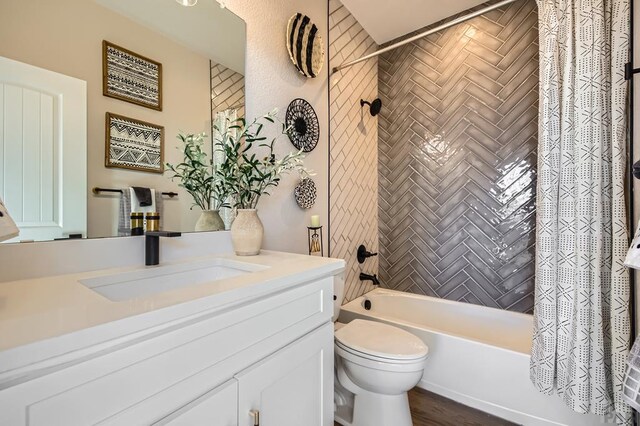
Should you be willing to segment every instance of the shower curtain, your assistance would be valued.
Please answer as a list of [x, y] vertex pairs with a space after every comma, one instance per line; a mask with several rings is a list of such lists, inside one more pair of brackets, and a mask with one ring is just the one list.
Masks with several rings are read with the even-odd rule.
[[[213, 145], [219, 140], [229, 131], [229, 126], [233, 125], [237, 125], [236, 121], [238, 118], [238, 109], [228, 109], [216, 113], [214, 121], [214, 127], [212, 130], [212, 153], [214, 164], [218, 164], [224, 161], [225, 157], [224, 153], [218, 150], [215, 150]], [[225, 230], [229, 230], [233, 221], [235, 218], [235, 209], [230, 207], [223, 207], [219, 209], [219, 213], [225, 225]], [[223, 200], [232, 204], [233, 200]], [[236, 134], [234, 129], [234, 135]]]
[[624, 79], [624, 65], [628, 61], [630, 33], [629, 0], [537, 0], [539, 12], [540, 52], [540, 87], [536, 257], [536, 277], [533, 343], [530, 370], [531, 380], [540, 391], [547, 394], [556, 393], [569, 407], [578, 412], [612, 416], [614, 411], [618, 424], [631, 424], [631, 411], [621, 398], [621, 387], [630, 340], [629, 290], [629, 273], [622, 264], [628, 247], [624, 190], [627, 132], [626, 113], [627, 85]]

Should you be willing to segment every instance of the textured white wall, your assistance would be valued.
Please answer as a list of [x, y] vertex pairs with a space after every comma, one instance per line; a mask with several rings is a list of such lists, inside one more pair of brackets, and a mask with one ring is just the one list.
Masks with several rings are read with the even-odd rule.
[[[328, 73], [326, 59], [321, 73], [317, 78], [308, 79], [298, 73], [288, 57], [285, 40], [287, 21], [296, 11], [308, 15], [318, 27], [327, 53], [327, 1], [277, 0], [263, 1], [249, 0], [225, 0], [228, 8], [247, 22], [247, 53], [245, 83], [247, 117], [251, 119], [278, 106], [282, 120], [288, 103], [298, 97], [306, 99], [314, 108], [320, 123], [320, 140], [315, 150], [308, 154], [305, 164], [317, 173], [313, 178], [318, 190], [317, 202], [313, 208], [306, 211], [299, 208], [293, 197], [293, 189], [299, 180], [298, 176], [292, 175], [283, 180], [270, 197], [262, 198], [257, 208], [265, 227], [264, 248], [302, 253], [308, 252], [306, 228], [312, 214], [319, 214], [324, 228], [325, 245], [327, 240], [328, 196]], [[282, 154], [295, 149], [285, 136], [281, 141], [278, 151]]]

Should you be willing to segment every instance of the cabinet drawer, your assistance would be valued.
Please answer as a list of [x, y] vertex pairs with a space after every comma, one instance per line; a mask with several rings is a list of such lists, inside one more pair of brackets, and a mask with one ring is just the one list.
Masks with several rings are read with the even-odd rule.
[[[230, 308], [228, 312], [215, 314], [148, 340], [48, 375], [0, 393], [0, 424], [5, 424], [5, 420], [19, 419], [9, 424], [25, 424], [36, 425], [83, 425], [100, 423], [111, 424], [147, 424], [162, 418], [232, 377], [237, 372], [273, 352], [330, 319], [332, 312], [332, 278], [326, 278], [241, 307]], [[128, 423], [125, 419], [145, 419], [141, 422]]]

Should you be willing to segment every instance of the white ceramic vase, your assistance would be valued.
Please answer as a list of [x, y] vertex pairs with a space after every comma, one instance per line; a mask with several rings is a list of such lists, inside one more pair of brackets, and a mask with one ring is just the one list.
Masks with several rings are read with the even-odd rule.
[[237, 209], [236, 216], [231, 226], [231, 234], [232, 242], [236, 255], [243, 256], [259, 255], [262, 244], [264, 232], [264, 228], [256, 209]]
[[224, 230], [225, 226], [223, 221], [220, 215], [218, 210], [203, 210], [195, 226], [195, 232], [210, 231], [217, 231]]

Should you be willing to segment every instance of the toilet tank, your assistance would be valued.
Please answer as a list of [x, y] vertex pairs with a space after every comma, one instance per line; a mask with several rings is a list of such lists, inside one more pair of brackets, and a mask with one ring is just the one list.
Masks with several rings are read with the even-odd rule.
[[344, 284], [344, 273], [334, 276], [334, 296], [333, 301], [334, 307], [332, 320], [335, 322], [339, 319], [338, 318], [344, 296], [345, 285]]

